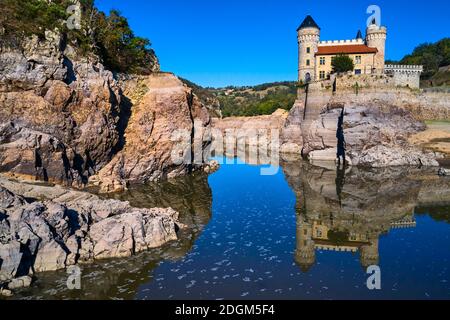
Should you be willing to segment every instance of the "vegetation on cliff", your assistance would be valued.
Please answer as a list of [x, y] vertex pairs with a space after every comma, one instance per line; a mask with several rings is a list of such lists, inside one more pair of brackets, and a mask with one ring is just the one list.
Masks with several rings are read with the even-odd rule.
[[46, 30], [53, 30], [58, 29], [64, 36], [69, 44], [76, 48], [78, 54], [85, 56], [93, 54], [99, 56], [106, 67], [112, 71], [139, 74], [148, 74], [158, 68], [158, 63], [154, 51], [150, 48], [151, 44], [148, 39], [135, 36], [128, 23], [127, 19], [114, 9], [107, 15], [96, 8], [93, 0], [82, 0], [78, 1], [81, 8], [81, 28], [77, 29], [68, 28], [67, 21], [73, 13], [67, 10], [76, 1], [70, 0], [56, 0], [52, 1], [40, 0], [3, 0], [0, 9], [0, 47], [18, 47], [24, 39], [33, 35], [43, 38]]

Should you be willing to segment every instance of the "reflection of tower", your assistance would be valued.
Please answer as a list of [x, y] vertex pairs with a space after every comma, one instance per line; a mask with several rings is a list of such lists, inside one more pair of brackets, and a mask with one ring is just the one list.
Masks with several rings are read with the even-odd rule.
[[308, 272], [315, 262], [315, 245], [312, 239], [312, 235], [313, 229], [311, 224], [307, 223], [302, 214], [298, 214], [297, 217], [297, 243], [295, 257], [296, 262], [300, 267], [303, 272]]
[[379, 243], [378, 236], [376, 236], [372, 238], [374, 239], [370, 239], [370, 245], [366, 245], [361, 247], [361, 253], [360, 257], [361, 265], [365, 268], [366, 268], [372, 265], [378, 265], [379, 263]]

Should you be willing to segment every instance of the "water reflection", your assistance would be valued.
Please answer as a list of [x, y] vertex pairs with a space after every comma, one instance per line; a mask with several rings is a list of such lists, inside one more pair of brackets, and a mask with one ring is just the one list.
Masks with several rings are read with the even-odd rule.
[[[259, 164], [224, 165], [214, 176], [198, 175], [132, 189], [113, 198], [130, 201], [131, 205], [138, 207], [171, 207], [180, 212], [181, 222], [187, 226], [180, 230], [179, 240], [164, 247], [146, 252], [131, 258], [106, 261], [83, 267], [82, 291], [73, 292], [66, 289], [67, 276], [64, 271], [39, 275], [39, 280], [32, 288], [21, 292], [16, 298], [39, 299], [197, 299], [205, 298], [248, 299], [422, 298], [427, 297], [449, 298], [450, 256], [448, 249], [450, 242], [450, 180], [437, 177], [436, 172], [409, 168], [373, 169], [369, 170], [353, 168], [345, 171], [323, 164], [314, 166], [297, 159], [283, 159], [279, 175], [261, 177]], [[365, 267], [376, 264], [383, 266], [383, 292], [369, 292], [364, 286], [366, 279]]]
[[163, 261], [177, 262], [192, 250], [195, 242], [205, 226], [209, 223], [211, 217], [212, 195], [208, 182], [208, 176], [204, 174], [195, 175], [161, 183], [154, 183], [139, 187], [133, 187], [126, 193], [111, 195], [112, 198], [128, 201], [135, 207], [171, 207], [180, 212], [180, 222], [186, 226], [179, 230], [179, 240], [160, 248], [147, 251], [126, 259], [114, 259], [97, 262], [91, 265], [82, 266], [82, 291], [68, 291], [66, 284], [67, 276], [65, 271], [43, 273], [38, 275], [38, 281], [30, 288], [22, 291], [14, 298], [19, 299], [135, 299], [141, 284], [154, 281], [153, 271]]
[[363, 268], [380, 263], [379, 240], [381, 236], [389, 233], [394, 228], [416, 228], [415, 213], [418, 206], [429, 205], [421, 212], [429, 212], [433, 218], [433, 206], [437, 206], [438, 216], [443, 220], [449, 221], [450, 211], [447, 207], [441, 208], [444, 203], [450, 204], [450, 186], [448, 181], [436, 178], [434, 172], [410, 168], [362, 169], [355, 168], [345, 169], [323, 166], [313, 166], [302, 161], [283, 162], [284, 173], [289, 184], [296, 194], [297, 200], [296, 210], [297, 214], [297, 223], [295, 260], [303, 272], [308, 272], [316, 262], [316, 250], [360, 253], [360, 263]]

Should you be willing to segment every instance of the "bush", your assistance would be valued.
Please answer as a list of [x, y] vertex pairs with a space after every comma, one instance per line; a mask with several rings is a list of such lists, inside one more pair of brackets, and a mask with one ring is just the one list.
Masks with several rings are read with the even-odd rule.
[[332, 58], [332, 68], [334, 73], [343, 73], [354, 70], [354, 63], [352, 59], [347, 55], [338, 55]]
[[82, 12], [81, 30], [69, 30], [65, 23], [69, 16], [66, 10], [74, 2], [70, 0], [55, 0], [51, 1], [33, 0], [3, 0], [0, 9], [0, 29], [3, 33], [0, 44], [12, 46], [20, 44], [21, 40], [32, 35], [36, 35], [43, 38], [46, 30], [53, 30], [57, 28], [76, 49], [80, 55], [96, 54], [101, 58], [106, 68], [112, 71], [119, 72], [142, 74], [148, 74], [152, 71], [157, 61], [154, 51], [150, 48], [151, 44], [148, 39], [135, 36], [128, 23], [127, 19], [114, 9], [107, 15], [97, 9], [94, 4], [94, 0], [80, 0]]

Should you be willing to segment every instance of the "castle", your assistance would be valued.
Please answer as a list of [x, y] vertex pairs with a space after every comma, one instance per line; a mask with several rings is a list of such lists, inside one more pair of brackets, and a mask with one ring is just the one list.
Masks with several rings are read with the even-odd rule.
[[299, 59], [299, 81], [304, 83], [329, 79], [333, 71], [332, 64], [333, 57], [343, 54], [349, 56], [353, 61], [355, 66], [353, 73], [356, 75], [369, 74], [381, 75], [385, 74], [391, 76], [395, 85], [413, 88], [420, 88], [420, 76], [423, 71], [423, 66], [413, 66], [385, 65], [385, 53], [387, 34], [387, 28], [377, 24], [376, 20], [373, 20], [371, 25], [366, 29], [366, 36], [364, 39], [360, 30], [358, 31], [355, 39], [347, 40], [321, 41], [320, 36], [321, 29], [309, 14], [304, 20], [297, 30], [298, 37]]

